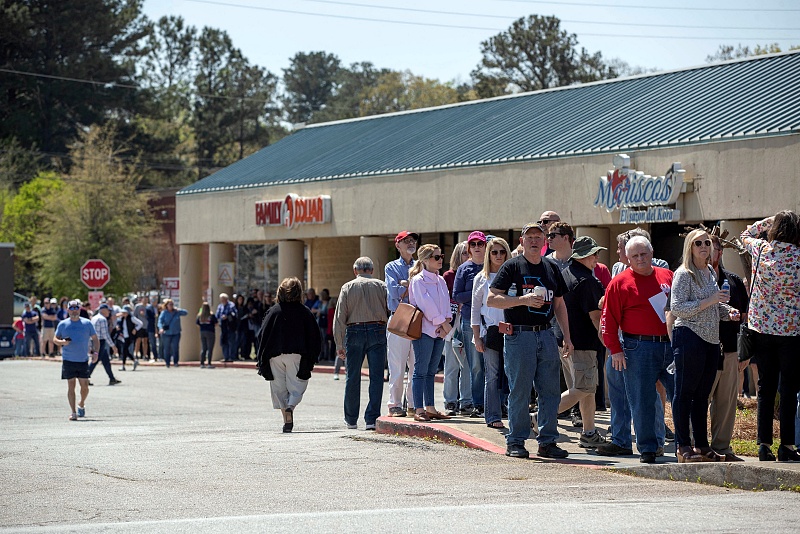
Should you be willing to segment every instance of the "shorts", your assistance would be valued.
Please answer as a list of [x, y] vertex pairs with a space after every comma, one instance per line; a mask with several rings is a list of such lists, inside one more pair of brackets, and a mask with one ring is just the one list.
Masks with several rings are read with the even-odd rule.
[[573, 379], [573, 383], [570, 387], [582, 392], [591, 394], [595, 394], [598, 384], [597, 351], [587, 350], [574, 350], [568, 360]]
[[137, 332], [135, 338], [140, 339], [147, 339], [148, 337], [148, 331], [145, 329], [140, 329], [142, 330], [137, 330]]
[[89, 366], [88, 361], [80, 362], [76, 362], [64, 360], [62, 363], [62, 379], [74, 379], [72, 378], [86, 379], [90, 379]]

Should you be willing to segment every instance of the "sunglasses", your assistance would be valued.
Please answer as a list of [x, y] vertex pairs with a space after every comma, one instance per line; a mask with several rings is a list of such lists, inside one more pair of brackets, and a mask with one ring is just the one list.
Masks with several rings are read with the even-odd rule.
[[556, 236], [564, 236], [568, 234], [558, 233], [548, 233], [546, 236], [547, 239], [555, 239]]
[[435, 261], [439, 261], [444, 259], [445, 257], [445, 255], [441, 254], [435, 254], [430, 257]]
[[543, 224], [545, 225], [550, 223], [552, 221], [548, 219], [543, 219], [538, 221], [537, 220], [537, 224]]
[[484, 247], [486, 243], [479, 241], [476, 242], [470, 242], [469, 245], [472, 248], [477, 248]]
[[712, 240], [696, 240], [695, 239], [694, 244], [696, 247], [700, 247], [704, 245], [709, 248], [712, 244]]
[[500, 250], [491, 250], [490, 254], [494, 256], [503, 255], [503, 256], [507, 255], [507, 254], [506, 250], [502, 249], [498, 249]]
[[72, 311], [76, 311], [80, 310], [80, 307], [78, 306], [70, 306], [69, 305], [68, 310]]

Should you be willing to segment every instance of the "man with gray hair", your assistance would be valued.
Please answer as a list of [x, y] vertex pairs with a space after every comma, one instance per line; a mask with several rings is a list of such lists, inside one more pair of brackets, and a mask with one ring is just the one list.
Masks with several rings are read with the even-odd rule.
[[[641, 463], [655, 463], [659, 444], [655, 429], [657, 418], [655, 405], [658, 398], [655, 386], [657, 379], [668, 385], [667, 390], [671, 389], [673, 377], [667, 371], [667, 367], [674, 361], [667, 329], [667, 313], [673, 274], [670, 270], [652, 266], [653, 250], [649, 241], [642, 236], [634, 236], [626, 243], [625, 252], [631, 267], [625, 270], [613, 279], [606, 292], [601, 324], [604, 345], [610, 350], [613, 369], [624, 374], [626, 396], [631, 408]], [[599, 454], [607, 453], [612, 444], [596, 448]]]
[[359, 257], [352, 266], [356, 278], [343, 285], [340, 291], [334, 317], [333, 330], [338, 355], [346, 360], [346, 380], [344, 402], [344, 417], [348, 430], [357, 428], [358, 413], [360, 408], [360, 392], [361, 368], [366, 355], [369, 371], [369, 400], [364, 416], [367, 430], [375, 430], [376, 419], [380, 416], [383, 386], [383, 370], [387, 355], [387, 332], [386, 285], [383, 281], [372, 278], [374, 267], [372, 260], [368, 257]]

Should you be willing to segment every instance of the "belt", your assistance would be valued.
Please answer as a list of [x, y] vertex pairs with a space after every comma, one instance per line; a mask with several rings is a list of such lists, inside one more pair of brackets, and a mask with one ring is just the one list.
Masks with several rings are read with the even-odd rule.
[[549, 329], [551, 325], [539, 325], [535, 326], [519, 325], [513, 325], [513, 331], [528, 331], [537, 332]]
[[639, 335], [624, 333], [623, 331], [623, 337], [626, 338], [633, 339], [641, 341], [656, 342], [670, 342], [669, 336], [657, 336]]
[[370, 321], [368, 322], [359, 322], [349, 323], [345, 326], [349, 326], [368, 325], [383, 325], [387, 324], [383, 321]]

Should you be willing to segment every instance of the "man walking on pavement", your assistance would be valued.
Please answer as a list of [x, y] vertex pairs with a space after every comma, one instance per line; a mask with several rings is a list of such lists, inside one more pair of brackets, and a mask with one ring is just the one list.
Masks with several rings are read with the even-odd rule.
[[224, 362], [233, 362], [236, 358], [236, 334], [235, 329], [236, 307], [230, 302], [227, 293], [222, 293], [219, 295], [220, 303], [217, 308], [215, 315], [220, 326], [220, 345], [222, 349]]
[[563, 296], [566, 289], [561, 273], [553, 260], [539, 255], [545, 239], [545, 229], [540, 223], [528, 223], [522, 230], [520, 240], [524, 250], [522, 254], [504, 263], [490, 287], [487, 304], [492, 307], [503, 309], [505, 321], [500, 326], [501, 332], [505, 333], [504, 342], [505, 369], [509, 382], [509, 431], [506, 436], [507, 446], [506, 455], [517, 458], [528, 458], [529, 454], [524, 444], [530, 436], [531, 422], [529, 411], [530, 392], [532, 384], [538, 393], [538, 456], [548, 458], [565, 458], [569, 454], [555, 444], [558, 437], [557, 416], [560, 397], [559, 376], [561, 367], [559, 351], [550, 322], [555, 314], [564, 336], [563, 357], [570, 357], [573, 349]]
[[[57, 326], [54, 338], [54, 343], [62, 348], [62, 379], [68, 380], [68, 400], [71, 410], [69, 420], [73, 421], [85, 416], [85, 404], [89, 391], [89, 359], [88, 348], [90, 339], [92, 343], [91, 361], [96, 362], [98, 357], [99, 341], [92, 323], [87, 319], [80, 317], [81, 304], [80, 300], [73, 300], [68, 302], [68, 312], [69, 318], [62, 321]], [[76, 378], [80, 385], [80, 402], [76, 405], [76, 396], [75, 392]]]
[[344, 418], [348, 429], [356, 429], [360, 402], [361, 368], [366, 355], [369, 371], [369, 400], [364, 416], [367, 430], [375, 430], [375, 420], [380, 416], [383, 382], [383, 371], [387, 353], [387, 342], [386, 327], [387, 319], [385, 302], [386, 284], [382, 281], [372, 278], [374, 267], [372, 260], [368, 257], [359, 257], [354, 263], [353, 268], [356, 278], [343, 285], [340, 291], [336, 307], [333, 329], [339, 356], [346, 359], [346, 380], [344, 402]]
[[[403, 394], [404, 374], [407, 366], [409, 379], [405, 390], [405, 395], [408, 402], [407, 413], [413, 416], [414, 411], [411, 388], [411, 379], [414, 369], [414, 356], [411, 340], [387, 332], [387, 342], [389, 377], [389, 398], [388, 405], [390, 417], [404, 417], [406, 413], [403, 408]], [[408, 277], [409, 271], [414, 262], [412, 257], [416, 250], [419, 235], [408, 231], [401, 231], [395, 238], [395, 245], [401, 257], [385, 265], [385, 280], [387, 291], [387, 303], [390, 314], [394, 313], [401, 302], [408, 303]]]
[[96, 334], [99, 340], [98, 359], [94, 361], [89, 367], [89, 377], [93, 372], [99, 360], [102, 363], [103, 367], [109, 378], [109, 385], [112, 386], [122, 382], [114, 377], [109, 358], [109, 353], [113, 353], [115, 349], [115, 345], [112, 339], [111, 339], [107, 320], [110, 315], [111, 311], [107, 304], [101, 304], [98, 308], [97, 313], [92, 317], [91, 322], [95, 329]]

